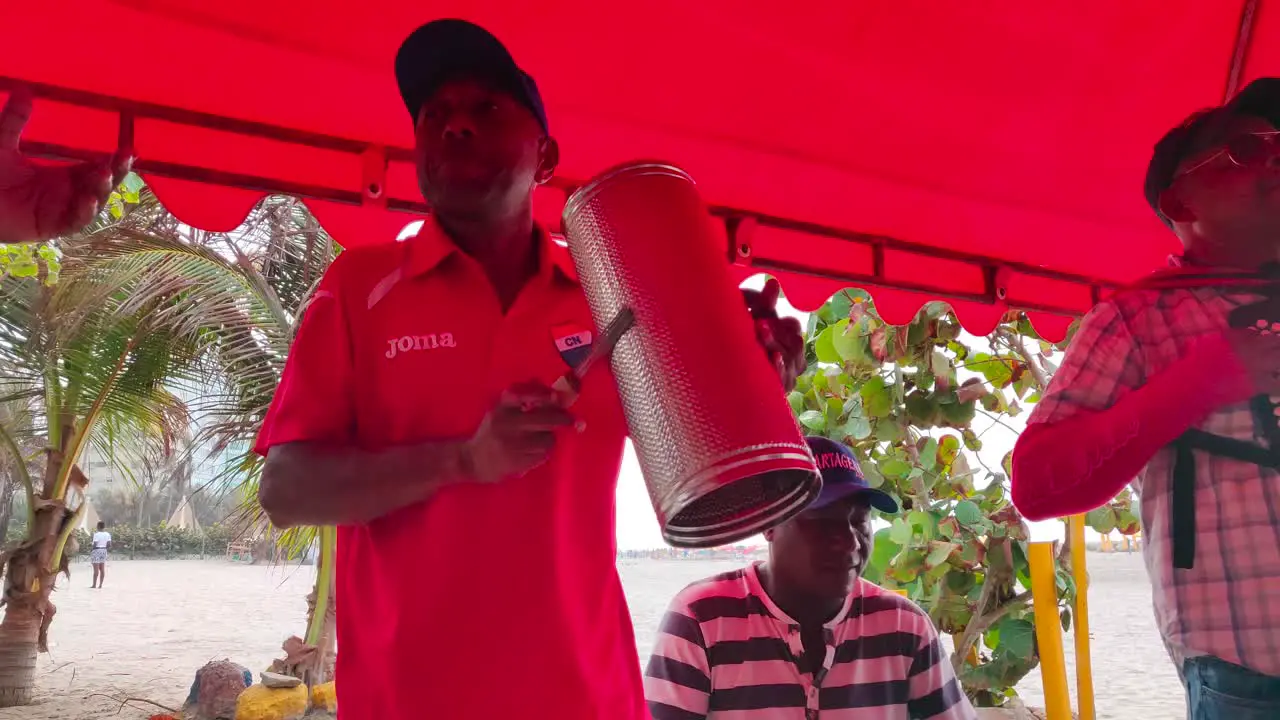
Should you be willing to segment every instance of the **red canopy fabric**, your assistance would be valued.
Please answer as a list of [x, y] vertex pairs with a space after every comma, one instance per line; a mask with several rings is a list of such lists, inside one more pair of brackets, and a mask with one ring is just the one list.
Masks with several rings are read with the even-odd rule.
[[688, 170], [727, 225], [726, 251], [743, 277], [763, 270], [779, 276], [793, 304], [810, 310], [844, 285], [868, 286], [888, 320], [905, 321], [928, 299], [949, 298], [969, 330], [985, 333], [1008, 308], [1030, 308], [1043, 334], [1060, 337], [1069, 315], [1085, 311], [1110, 284], [1128, 282], [1160, 266], [1178, 244], [1144, 204], [1140, 185], [1151, 145], [1192, 110], [1221, 102], [1240, 46], [1239, 79], [1280, 73], [1280, 46], [1258, 40], [1280, 36], [1280, 8], [1239, 0], [1084, 0], [1070, 4], [949, 0], [818, 0], [799, 6], [761, 0], [655, 0], [645, 3], [383, 0], [26, 0], [6, 9], [0, 24], [0, 92], [15, 81], [35, 83], [38, 99], [26, 143], [48, 157], [113, 151], [123, 130], [136, 147], [139, 169], [169, 208], [187, 223], [211, 229], [233, 229], [265, 191], [292, 191], [306, 198], [320, 220], [344, 246], [390, 241], [421, 203], [407, 155], [412, 129], [391, 77], [392, 59], [401, 39], [421, 22], [438, 17], [465, 17], [493, 30], [540, 83], [563, 154], [560, 184], [539, 197], [540, 217], [555, 226], [567, 190], [607, 166], [641, 157], [667, 160]]

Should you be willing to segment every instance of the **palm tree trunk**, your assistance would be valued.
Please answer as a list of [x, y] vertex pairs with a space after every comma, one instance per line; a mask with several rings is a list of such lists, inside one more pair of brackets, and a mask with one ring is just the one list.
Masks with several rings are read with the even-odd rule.
[[[4, 581], [4, 617], [0, 624], [0, 708], [29, 704], [33, 696], [36, 653], [47, 651], [47, 630], [57, 610], [49, 600], [57, 577], [59, 541], [68, 514], [61, 500], [53, 501], [43, 497], [44, 504], [35, 511], [33, 524], [28, 530], [28, 544], [15, 550], [7, 559]], [[61, 470], [63, 459], [60, 451], [48, 451], [45, 472], [45, 489], [52, 487], [52, 480]]]
[[316, 563], [317, 577], [314, 589], [308, 598], [309, 603], [308, 624], [306, 643], [317, 649], [309, 666], [303, 669], [303, 679], [310, 685], [324, 683], [331, 679], [333, 652], [336, 642], [335, 566], [336, 527], [327, 526], [319, 529], [319, 550]]
[[4, 542], [10, 525], [18, 481], [6, 470], [0, 477], [0, 543]]
[[41, 623], [41, 615], [28, 605], [21, 604], [8, 606], [0, 625], [0, 708], [21, 706], [30, 704], [34, 692], [37, 644]]
[[145, 488], [138, 492], [136, 502], [137, 502], [136, 513], [135, 527], [140, 528], [144, 527], [144, 515], [148, 502], [149, 490]]

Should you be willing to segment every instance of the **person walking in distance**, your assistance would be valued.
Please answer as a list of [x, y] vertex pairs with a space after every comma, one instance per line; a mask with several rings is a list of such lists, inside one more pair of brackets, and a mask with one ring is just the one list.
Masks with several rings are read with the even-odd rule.
[[105, 523], [100, 521], [97, 524], [96, 531], [92, 534], [90, 560], [93, 572], [92, 588], [100, 589], [105, 578], [105, 567], [113, 536], [105, 528]]

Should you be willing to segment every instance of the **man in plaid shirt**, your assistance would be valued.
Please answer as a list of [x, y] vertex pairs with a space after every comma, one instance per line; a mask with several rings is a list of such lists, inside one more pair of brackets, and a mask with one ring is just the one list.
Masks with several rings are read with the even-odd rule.
[[1185, 244], [1174, 269], [1098, 305], [1083, 321], [1058, 372], [1016, 446], [1013, 462], [1013, 500], [1027, 518], [1037, 520], [1086, 511], [1107, 503], [1131, 481], [1139, 493], [1147, 563], [1159, 629], [1186, 685], [1190, 720], [1280, 718], [1280, 475], [1276, 399], [1280, 396], [1280, 300], [1274, 300], [1280, 281], [1273, 267], [1280, 259], [1280, 78], [1256, 80], [1226, 106], [1195, 114], [1157, 144], [1146, 177], [1146, 199]]

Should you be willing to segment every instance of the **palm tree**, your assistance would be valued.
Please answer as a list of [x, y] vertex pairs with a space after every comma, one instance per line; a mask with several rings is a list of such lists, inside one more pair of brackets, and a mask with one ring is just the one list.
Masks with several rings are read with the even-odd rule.
[[63, 551], [79, 516], [69, 505], [71, 489], [87, 482], [75, 463], [86, 446], [122, 434], [138, 437], [168, 435], [186, 413], [164, 384], [185, 376], [194, 368], [199, 352], [198, 339], [175, 331], [161, 312], [167, 303], [159, 299], [131, 306], [126, 284], [110, 285], [86, 263], [80, 272], [67, 271], [60, 282], [50, 287], [39, 278], [9, 278], [0, 289], [0, 362], [10, 371], [0, 382], [0, 396], [16, 400], [28, 399], [39, 407], [48, 444], [42, 478], [24, 477], [24, 490], [31, 518], [24, 542], [5, 551], [4, 617], [0, 624], [0, 707], [29, 703], [33, 686], [36, 650], [47, 650], [47, 633], [56, 610], [50, 599], [58, 571], [64, 566]]
[[[189, 409], [206, 420], [205, 436], [218, 448], [245, 447], [234, 469], [244, 485], [244, 497], [254, 497], [262, 462], [248, 451], [277, 384], [297, 318], [336, 249], [298, 200], [271, 197], [256, 208], [245, 227], [233, 234], [208, 233], [183, 226], [162, 209], [150, 193], [142, 189], [128, 206], [116, 205], [70, 246], [58, 283], [39, 277], [9, 277], [0, 282], [0, 368], [9, 368], [0, 382], [0, 399], [24, 399], [39, 404], [49, 447], [43, 477], [23, 484], [34, 516], [25, 541], [1, 555], [6, 570], [4, 619], [0, 623], [0, 708], [30, 702], [37, 650], [44, 650], [55, 608], [49, 600], [77, 515], [69, 505], [69, 487], [86, 482], [75, 464], [85, 446], [94, 442], [107, 449], [119, 441], [175, 438], [188, 427], [188, 408], [170, 388], [214, 388]], [[321, 648], [330, 595], [333, 543], [324, 541], [315, 614], [306, 639]], [[295, 533], [294, 543], [307, 539]]]
[[[227, 467], [230, 483], [243, 500], [239, 522], [242, 527], [270, 528], [256, 498], [263, 460], [250, 450], [274, 394], [299, 320], [323, 274], [337, 253], [337, 247], [299, 200], [281, 197], [264, 199], [238, 231], [228, 234], [188, 230], [185, 244], [158, 249], [149, 241], [140, 249], [125, 243], [117, 251], [134, 258], [126, 263], [165, 266], [149, 285], [134, 288], [141, 301], [167, 293], [174, 278], [185, 278], [190, 296], [183, 307], [189, 323], [209, 335], [210, 359], [221, 393], [206, 394], [204, 404], [195, 409], [206, 421], [200, 442], [211, 441], [214, 453], [237, 447], [239, 451]], [[277, 669], [313, 683], [328, 680], [335, 638], [334, 581], [335, 527], [290, 529], [272, 539], [292, 559], [318, 545], [317, 582], [308, 599], [308, 622], [304, 637], [285, 641], [286, 657], [275, 664]]]
[[[283, 645], [286, 657], [275, 662], [275, 670], [300, 677], [310, 684], [329, 680], [335, 639], [334, 562], [337, 529], [299, 527], [276, 535], [256, 499], [263, 461], [250, 448], [260, 428], [279, 381], [296, 326], [322, 275], [339, 251], [302, 203], [292, 198], [266, 198], [236, 234], [206, 234], [198, 240], [205, 246], [223, 246], [232, 263], [223, 269], [239, 277], [239, 283], [211, 291], [203, 301], [215, 308], [227, 303], [227, 311], [215, 313], [206, 323], [218, 333], [216, 360], [224, 394], [208, 397], [208, 405], [202, 409], [207, 422], [202, 439], [213, 442], [214, 451], [241, 448], [226, 470], [234, 476], [229, 484], [242, 497], [239, 525], [265, 529], [272, 540], [290, 559], [298, 558], [314, 547], [318, 548], [316, 584], [308, 597], [308, 626], [303, 638], [292, 637]], [[237, 316], [231, 305], [257, 308]]]
[[[21, 499], [17, 499], [17, 491], [28, 484], [33, 463], [47, 442], [37, 429], [34, 408], [29, 400], [19, 398], [0, 403], [0, 545], [7, 538], [15, 509], [19, 509], [25, 514], [32, 509], [26, 504], [25, 492]], [[31, 519], [24, 517], [19, 527], [25, 530]], [[0, 377], [9, 374], [0, 370]]]

